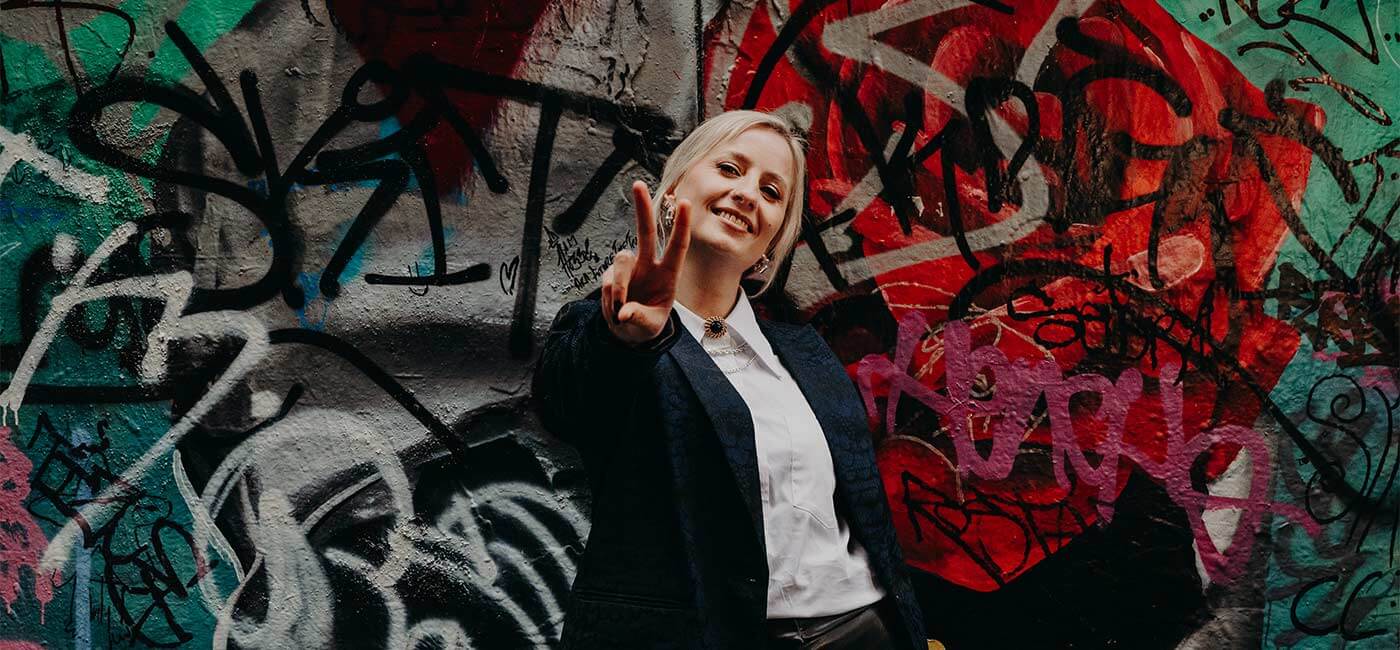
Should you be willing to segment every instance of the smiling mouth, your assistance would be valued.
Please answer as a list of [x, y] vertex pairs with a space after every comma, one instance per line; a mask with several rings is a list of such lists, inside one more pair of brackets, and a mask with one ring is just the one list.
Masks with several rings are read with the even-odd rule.
[[738, 216], [732, 212], [722, 208], [712, 208], [712, 212], [722, 219], [751, 234], [753, 233], [753, 229], [750, 223], [746, 220]]

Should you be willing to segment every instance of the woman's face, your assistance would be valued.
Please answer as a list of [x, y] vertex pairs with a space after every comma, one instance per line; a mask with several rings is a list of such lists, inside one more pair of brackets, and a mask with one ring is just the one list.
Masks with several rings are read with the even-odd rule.
[[688, 199], [692, 205], [691, 236], [692, 252], [701, 247], [710, 253], [733, 259], [737, 267], [746, 268], [753, 265], [765, 252], [779, 231], [791, 195], [794, 163], [789, 145], [783, 136], [767, 128], [751, 128], [716, 148], [686, 171], [672, 193], [675, 200]]

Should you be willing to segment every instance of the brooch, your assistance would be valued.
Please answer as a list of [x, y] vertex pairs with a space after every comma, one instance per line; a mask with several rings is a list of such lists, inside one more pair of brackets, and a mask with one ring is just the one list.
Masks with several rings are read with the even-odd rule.
[[727, 325], [722, 317], [708, 317], [704, 319], [704, 334], [706, 338], [710, 338], [717, 339], [723, 336], [727, 331]]

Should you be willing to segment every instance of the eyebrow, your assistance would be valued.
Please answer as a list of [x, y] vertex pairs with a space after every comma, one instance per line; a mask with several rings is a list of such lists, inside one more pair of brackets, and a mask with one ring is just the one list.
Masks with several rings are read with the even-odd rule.
[[[752, 166], [752, 160], [744, 154], [734, 150], [727, 150], [724, 155], [738, 159], [746, 167]], [[789, 184], [784, 176], [775, 172], [769, 171], [764, 174], [775, 178], [783, 187], [785, 192], [789, 188]]]

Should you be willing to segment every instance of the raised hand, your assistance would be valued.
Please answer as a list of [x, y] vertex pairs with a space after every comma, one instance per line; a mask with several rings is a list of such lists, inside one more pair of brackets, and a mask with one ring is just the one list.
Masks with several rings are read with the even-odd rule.
[[637, 181], [632, 187], [633, 201], [636, 212], [638, 245], [640, 253], [629, 250], [619, 251], [610, 266], [602, 275], [601, 307], [605, 319], [613, 335], [627, 343], [635, 345], [650, 341], [660, 334], [670, 317], [678, 275], [689, 245], [691, 208], [689, 201], [683, 199], [676, 205], [674, 223], [665, 249], [659, 261], [655, 257], [657, 236], [650, 195], [645, 182]]

